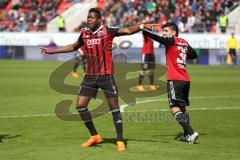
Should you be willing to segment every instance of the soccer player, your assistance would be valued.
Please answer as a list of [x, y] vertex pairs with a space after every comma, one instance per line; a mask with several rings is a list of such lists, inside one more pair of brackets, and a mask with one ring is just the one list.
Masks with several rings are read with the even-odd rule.
[[118, 100], [118, 91], [114, 76], [114, 72], [112, 58], [112, 44], [113, 38], [117, 36], [130, 35], [140, 31], [140, 24], [129, 28], [124, 28], [120, 29], [118, 28], [108, 27], [102, 24], [102, 19], [101, 14], [99, 10], [95, 8], [90, 8], [87, 18], [87, 23], [88, 27], [83, 29], [80, 35], [78, 40], [74, 43], [58, 49], [54, 50], [49, 50], [46, 48], [41, 48], [41, 53], [52, 54], [63, 53], [75, 51], [82, 46], [85, 46], [87, 50], [87, 63], [86, 72], [79, 91], [77, 99], [77, 103], [76, 107], [81, 117], [89, 131], [91, 135], [89, 140], [82, 144], [82, 147], [90, 147], [103, 141], [98, 133], [93, 123], [91, 115], [87, 107], [91, 98], [96, 98], [97, 93], [99, 87], [103, 90], [107, 99], [113, 118], [117, 135], [117, 151], [123, 151], [126, 149], [125, 145], [123, 141], [123, 137], [122, 120]]
[[168, 97], [170, 109], [172, 114], [182, 127], [184, 131], [184, 135], [180, 136], [180, 140], [189, 142], [191, 144], [195, 143], [196, 139], [198, 138], [199, 134], [193, 130], [189, 122], [189, 117], [186, 111], [186, 108], [189, 104], [189, 98], [188, 100], [190, 85], [190, 79], [186, 69], [186, 59], [193, 59], [198, 57], [194, 49], [183, 39], [178, 37], [178, 27], [174, 22], [169, 22], [162, 26], [163, 32], [163, 36], [161, 36], [155, 32], [151, 31], [154, 29], [154, 25], [150, 24], [142, 24], [140, 27], [146, 35], [150, 37], [154, 40], [164, 45], [166, 49], [166, 55], [167, 77], [167, 83]]
[[144, 77], [144, 75], [149, 74], [149, 79], [150, 83], [149, 90], [155, 90], [157, 89], [155, 85], [154, 84], [154, 78], [155, 60], [154, 49], [153, 45], [153, 41], [150, 37], [146, 36], [143, 32], [143, 37], [144, 41], [142, 51], [142, 69], [139, 75], [139, 79], [137, 88], [139, 92], [140, 91], [144, 91], [144, 86], [143, 88], [142, 84]]
[[237, 60], [238, 44], [238, 40], [235, 38], [234, 33], [231, 33], [231, 37], [227, 40], [227, 45], [226, 50], [228, 52], [226, 53], [230, 55], [234, 65], [236, 66], [237, 64]]

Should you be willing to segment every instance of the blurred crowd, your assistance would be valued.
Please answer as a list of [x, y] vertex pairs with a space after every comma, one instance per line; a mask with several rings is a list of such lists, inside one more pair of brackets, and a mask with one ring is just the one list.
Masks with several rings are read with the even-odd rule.
[[47, 22], [51, 20], [53, 18], [57, 16], [57, 8], [58, 10], [62, 2], [64, 6], [64, 3], [73, 3], [78, 1], [76, 0], [0, 0], [0, 31], [11, 31], [17, 32], [38, 31], [45, 31]]
[[225, 15], [239, 5], [239, 0], [99, 0], [98, 7], [102, 9], [105, 19], [106, 24], [122, 27], [127, 27], [142, 21], [149, 22], [158, 23], [160, 26], [166, 22], [171, 20], [178, 24], [181, 32], [216, 32], [216, 24], [219, 20], [221, 13]]
[[0, 9], [4, 9], [7, 5], [9, 1], [10, 0], [0, 0]]
[[[227, 14], [237, 6], [239, 5], [239, 0], [97, 0], [97, 7], [103, 10], [104, 22], [109, 25], [123, 27], [127, 27], [143, 21], [147, 22], [158, 23], [160, 26], [166, 22], [171, 20], [178, 24], [181, 32], [216, 32], [216, 23], [219, 22], [221, 13], [223, 16]], [[0, 31], [13, 31], [17, 32], [38, 31], [45, 31], [47, 22], [48, 22], [59, 14], [59, 9], [67, 4], [80, 2], [83, 0], [0, 0]], [[78, 31], [81, 27], [85, 26], [85, 22], [75, 31]]]

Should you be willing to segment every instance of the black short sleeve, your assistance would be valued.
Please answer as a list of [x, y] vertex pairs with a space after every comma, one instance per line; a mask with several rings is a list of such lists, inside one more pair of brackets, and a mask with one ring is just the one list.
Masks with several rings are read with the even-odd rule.
[[106, 27], [108, 35], [109, 34], [113, 36], [111, 37], [114, 37], [118, 36], [118, 32], [119, 28], [117, 27]]
[[164, 45], [172, 45], [176, 42], [175, 41], [174, 37], [165, 37], [160, 35], [156, 32], [145, 30], [143, 32], [144, 35], [148, 36], [152, 39]]
[[79, 38], [78, 37], [78, 41], [81, 47], [82, 46], [84, 45], [84, 41], [82, 37], [83, 33], [84, 32], [81, 32]]
[[195, 50], [189, 45], [187, 47], [188, 50], [187, 55], [187, 59], [196, 59], [198, 56]]

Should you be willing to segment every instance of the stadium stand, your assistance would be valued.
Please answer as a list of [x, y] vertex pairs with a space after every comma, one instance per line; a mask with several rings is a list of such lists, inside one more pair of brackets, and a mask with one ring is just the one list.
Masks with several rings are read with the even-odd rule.
[[0, 3], [0, 9], [4, 9], [8, 4], [9, 1], [7, 0], [1, 0]]
[[105, 20], [107, 24], [123, 27], [127, 27], [139, 22], [142, 20], [152, 21], [161, 25], [170, 20], [176, 22], [179, 26], [181, 32], [216, 32], [216, 24], [221, 13], [227, 14], [236, 7], [237, 7], [240, 1], [228, 0], [216, 0], [212, 1], [208, 0], [140, 0], [133, 0], [135, 1], [128, 0], [124, 1], [114, 0], [105, 0], [106, 7], [102, 4], [103, 0], [99, 6], [103, 6], [103, 12], [106, 18]]
[[0, 31], [20, 32], [35, 31], [45, 31], [47, 22], [61, 13], [75, 3], [78, 3], [82, 0], [9, 0], [0, 0], [0, 10], [1, 8], [0, 15]]
[[[103, 11], [105, 23], [110, 25], [122, 27], [127, 27], [144, 20], [151, 21], [160, 25], [170, 20], [171, 20], [177, 23], [181, 32], [216, 32], [218, 19], [221, 13], [227, 14], [239, 5], [239, 0], [166, 0], [97, 0], [97, 7], [101, 8]], [[28, 32], [29, 31], [46, 31], [46, 24], [55, 17], [70, 7], [75, 3], [78, 3], [84, 0], [0, 0], [0, 31]], [[85, 23], [84, 21], [83, 24], [74, 31], [78, 31]]]

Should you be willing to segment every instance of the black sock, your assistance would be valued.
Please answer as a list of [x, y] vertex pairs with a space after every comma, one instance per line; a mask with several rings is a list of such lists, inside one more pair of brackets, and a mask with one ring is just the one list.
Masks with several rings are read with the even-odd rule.
[[79, 63], [75, 63], [74, 65], [73, 72], [77, 72], [77, 69], [79, 65]]
[[[186, 112], [183, 112], [185, 115], [187, 119], [187, 122], [190, 126], [190, 118], [188, 112], [184, 111]], [[188, 135], [187, 134], [187, 132], [184, 128], [184, 136]]]
[[81, 107], [76, 109], [78, 110], [78, 111], [81, 117], [81, 118], [84, 122], [84, 123], [88, 129], [92, 137], [93, 136], [98, 134], [92, 121], [92, 118], [90, 112], [89, 112], [87, 107]]
[[140, 74], [139, 75], [139, 80], [138, 84], [141, 85], [143, 81], [144, 77], [144, 75]]
[[153, 85], [154, 83], [154, 73], [150, 73], [149, 77], [150, 83], [150, 85]]
[[123, 141], [123, 130], [122, 123], [122, 119], [120, 111], [120, 109], [114, 109], [112, 112], [113, 119], [117, 135], [117, 141]]
[[182, 127], [183, 129], [186, 133], [187, 135], [191, 134], [190, 135], [194, 133], [194, 132], [188, 121], [187, 117], [184, 113], [180, 112], [176, 112], [174, 116], [175, 118], [179, 123]]
[[234, 63], [235, 67], [237, 64], [237, 60], [235, 58]]
[[187, 118], [188, 124], [190, 124], [190, 117], [188, 112], [184, 112], [184, 114], [185, 114]]

